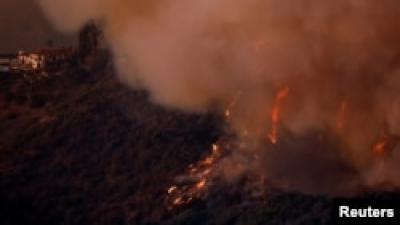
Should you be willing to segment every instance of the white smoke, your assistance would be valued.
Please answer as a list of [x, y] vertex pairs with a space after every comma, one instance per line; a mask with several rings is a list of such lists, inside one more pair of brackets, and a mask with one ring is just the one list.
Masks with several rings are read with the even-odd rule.
[[[395, 0], [339, 0], [335, 1], [321, 0], [165, 0], [37, 0], [56, 27], [65, 32], [76, 32], [89, 21], [101, 22], [109, 45], [112, 50], [120, 79], [133, 87], [141, 86], [149, 90], [154, 101], [164, 105], [190, 111], [204, 111], [216, 104], [225, 109], [240, 92], [240, 98], [231, 109], [230, 120], [240, 136], [244, 129], [252, 141], [266, 138], [271, 126], [271, 113], [276, 92], [283, 87], [288, 87], [290, 91], [281, 104], [280, 126], [287, 128], [293, 134], [299, 136], [317, 130], [323, 130], [337, 138], [339, 150], [331, 150], [362, 174], [367, 172], [377, 159], [371, 148], [384, 136], [400, 136], [400, 98], [398, 94], [400, 85], [399, 61], [400, 45], [400, 3]], [[298, 158], [276, 153], [268, 154], [269, 172], [280, 167], [277, 163], [290, 167], [290, 161], [296, 162]], [[387, 154], [387, 160], [392, 162], [381, 172], [387, 180], [399, 183], [400, 179], [393, 165], [398, 163], [398, 159]], [[342, 128], [337, 128], [338, 112], [343, 101], [348, 104], [341, 117]], [[323, 154], [319, 151], [311, 151], [314, 158]]]

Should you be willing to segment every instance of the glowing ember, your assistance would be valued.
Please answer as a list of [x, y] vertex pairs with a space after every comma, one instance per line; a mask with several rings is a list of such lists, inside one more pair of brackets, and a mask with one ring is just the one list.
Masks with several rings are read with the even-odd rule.
[[188, 203], [194, 199], [203, 197], [206, 193], [206, 185], [210, 181], [213, 168], [212, 168], [215, 163], [220, 157], [220, 147], [217, 143], [213, 143], [211, 147], [212, 153], [204, 159], [195, 164], [191, 164], [189, 165], [187, 174], [180, 176], [175, 179], [176, 184], [170, 187], [167, 192], [168, 194], [168, 208], [171, 209], [176, 206]]
[[348, 102], [346, 101], [342, 101], [337, 115], [336, 126], [339, 130], [340, 129], [343, 127], [344, 123], [343, 121], [345, 116], [346, 110], [348, 106]]
[[227, 117], [231, 116], [229, 115], [231, 114], [229, 109], [226, 109], [225, 112], [225, 116]]
[[381, 141], [374, 145], [373, 150], [373, 152], [377, 154], [382, 153], [385, 149], [387, 144], [387, 140], [382, 140], [384, 141]]
[[175, 199], [173, 203], [174, 205], [178, 205], [182, 203], [182, 199], [179, 197]]
[[240, 91], [238, 91], [233, 99], [229, 104], [225, 110], [224, 113], [225, 118], [228, 119], [229, 119], [229, 118], [232, 114], [232, 110], [236, 105], [240, 98], [242, 94], [242, 92]]
[[168, 190], [168, 194], [172, 193], [175, 189], [176, 190], [177, 187], [175, 186], [171, 186]]
[[280, 118], [281, 104], [282, 100], [286, 97], [289, 92], [289, 87], [285, 87], [285, 88], [280, 89], [277, 93], [275, 97], [275, 101], [274, 105], [272, 109], [271, 118], [271, 130], [268, 136], [271, 143], [275, 144], [277, 141], [277, 123], [278, 123]]
[[214, 154], [218, 153], [219, 149], [219, 146], [218, 145], [214, 143], [213, 145], [212, 143], [212, 149], [213, 153], [216, 153]]
[[196, 184], [196, 188], [201, 189], [205, 187], [206, 182], [204, 179], [202, 180]]

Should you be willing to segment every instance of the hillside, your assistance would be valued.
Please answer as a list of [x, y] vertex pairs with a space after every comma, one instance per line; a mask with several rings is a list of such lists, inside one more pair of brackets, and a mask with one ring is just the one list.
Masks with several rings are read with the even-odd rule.
[[[331, 224], [332, 199], [327, 196], [314, 196], [269, 189], [266, 198], [261, 201], [247, 202], [241, 200], [240, 191], [230, 187], [207, 199], [199, 199], [171, 211], [167, 210], [165, 202], [166, 192], [176, 176], [185, 171], [188, 165], [209, 154], [209, 146], [220, 137], [223, 124], [221, 116], [211, 114], [203, 115], [188, 114], [156, 105], [150, 102], [146, 91], [132, 90], [120, 84], [108, 58], [104, 56], [91, 66], [71, 66], [61, 71], [35, 80], [31, 83], [21, 75], [0, 74], [0, 224], [270, 224]], [[364, 196], [376, 198], [399, 198], [399, 193], [373, 193]]]

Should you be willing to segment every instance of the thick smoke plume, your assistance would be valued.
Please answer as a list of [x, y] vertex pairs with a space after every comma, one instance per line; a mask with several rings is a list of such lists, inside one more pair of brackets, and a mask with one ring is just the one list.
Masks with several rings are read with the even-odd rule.
[[[143, 87], [150, 91], [153, 101], [164, 105], [190, 111], [206, 111], [216, 106], [221, 110], [229, 109], [229, 120], [243, 142], [255, 144], [268, 140], [272, 132], [277, 138], [271, 148], [251, 147], [261, 158], [257, 170], [262, 171], [279, 185], [310, 191], [338, 186], [375, 185], [382, 182], [400, 185], [400, 151], [396, 145], [400, 130], [400, 3], [396, 0], [286, 0], [78, 0], [37, 0], [57, 28], [66, 32], [77, 32], [86, 22], [95, 21], [103, 27], [109, 45], [113, 52], [120, 79], [133, 87]], [[373, 147], [380, 141], [384, 142], [379, 150]], [[281, 91], [286, 91], [285, 96], [278, 96]]]

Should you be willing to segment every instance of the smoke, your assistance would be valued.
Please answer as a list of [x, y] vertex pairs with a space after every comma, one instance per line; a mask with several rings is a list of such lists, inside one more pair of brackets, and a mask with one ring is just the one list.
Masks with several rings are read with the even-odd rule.
[[[264, 143], [274, 126], [277, 137], [277, 145], [256, 145], [251, 151], [261, 155], [257, 169], [281, 186], [310, 191], [335, 187], [373, 185], [383, 182], [399, 184], [400, 178], [395, 165], [399, 163], [399, 151], [395, 144], [379, 153], [372, 151], [378, 141], [396, 139], [400, 134], [400, 99], [399, 95], [400, 75], [399, 59], [400, 47], [400, 3], [395, 0], [374, 1], [370, 0], [293, 0], [287, 1], [269, 0], [85, 0], [37, 0], [56, 27], [64, 32], [77, 32], [86, 22], [94, 21], [101, 24], [113, 54], [120, 79], [133, 87], [143, 87], [150, 91], [152, 100], [163, 105], [188, 111], [203, 112], [216, 106], [221, 110], [229, 109], [229, 121], [242, 141], [248, 143]], [[288, 88], [288, 94], [277, 101], [277, 93], [284, 88]], [[273, 120], [274, 112], [279, 115]], [[319, 136], [323, 141], [315, 141]]]

